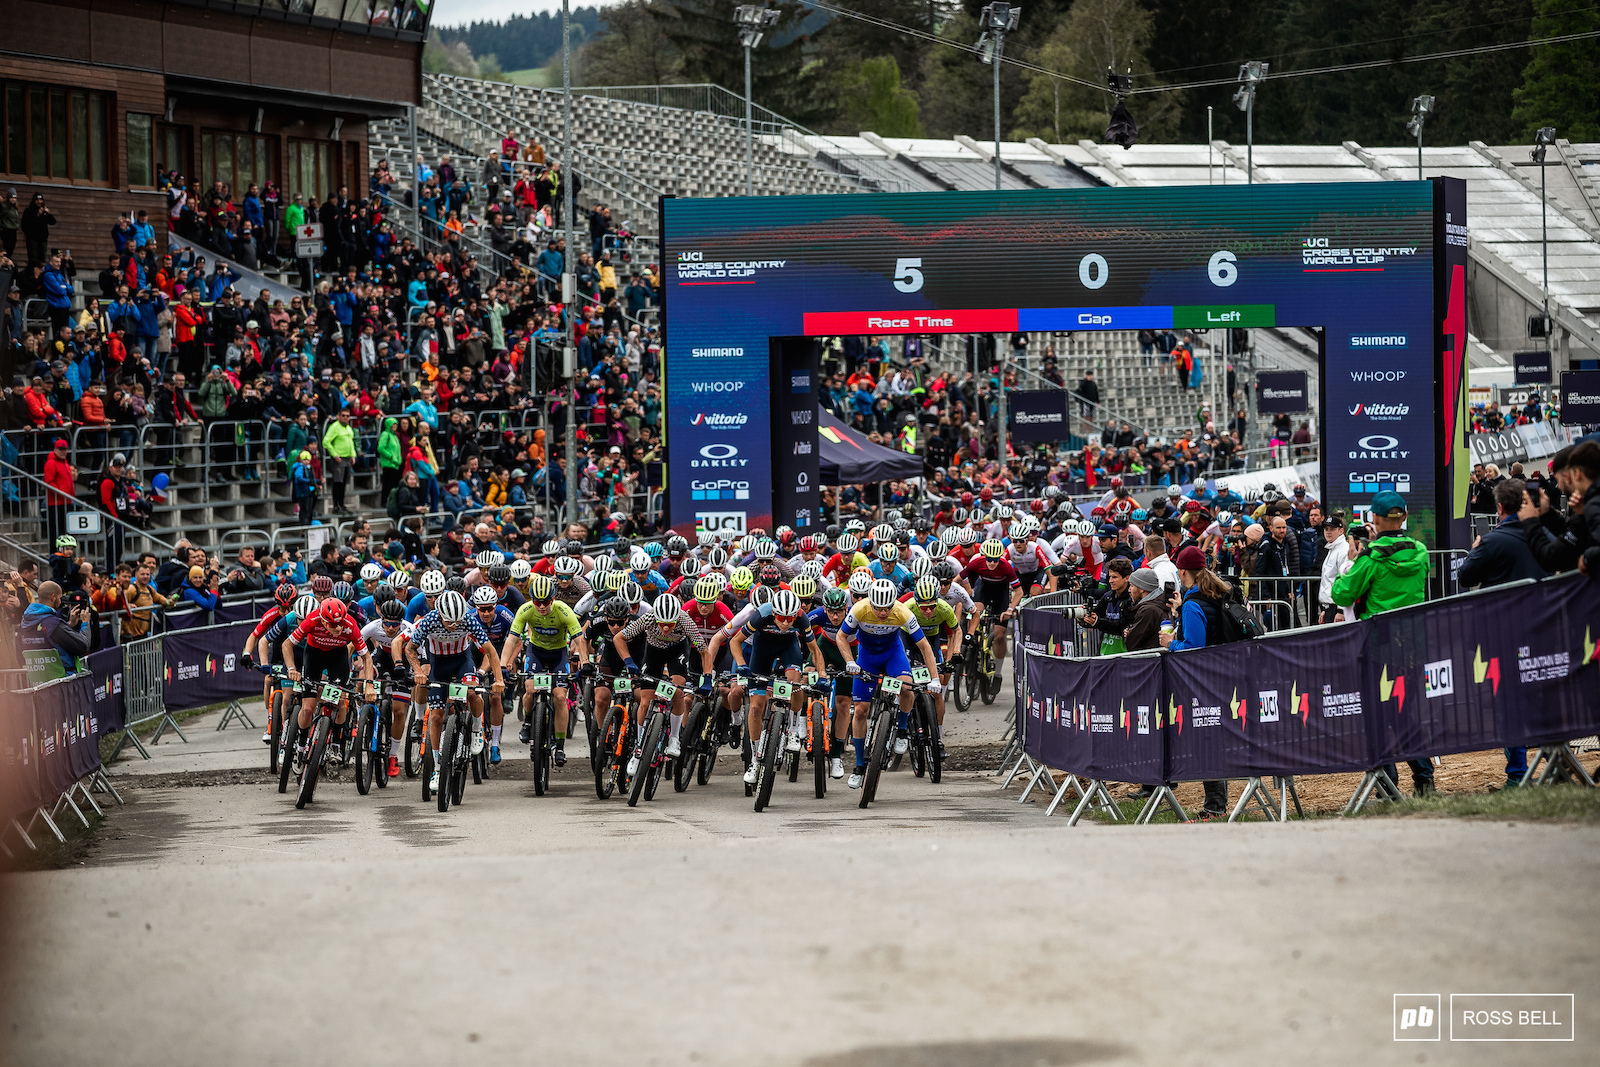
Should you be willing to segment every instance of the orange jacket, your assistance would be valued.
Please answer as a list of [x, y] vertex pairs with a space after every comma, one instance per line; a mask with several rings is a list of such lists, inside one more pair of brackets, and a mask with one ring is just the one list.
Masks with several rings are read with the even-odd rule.
[[47, 503], [51, 506], [67, 506], [73, 503], [76, 491], [74, 478], [69, 464], [58, 460], [53, 451], [46, 458], [43, 474], [43, 479], [52, 487], [47, 492]]

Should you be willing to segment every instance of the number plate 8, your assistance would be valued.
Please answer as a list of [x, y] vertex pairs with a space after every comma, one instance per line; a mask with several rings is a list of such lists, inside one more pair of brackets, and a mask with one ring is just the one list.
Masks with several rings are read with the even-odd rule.
[[789, 701], [792, 695], [792, 685], [787, 681], [775, 681], [773, 684], [773, 697], [778, 700]]
[[675, 695], [677, 691], [677, 686], [669, 681], [662, 681], [656, 688], [657, 696], [662, 699], [671, 700]]
[[322, 700], [329, 703], [339, 703], [343, 697], [343, 692], [337, 685], [331, 684], [323, 684], [321, 695]]
[[925, 684], [931, 680], [931, 673], [924, 667], [914, 667], [911, 672], [911, 676], [914, 683], [921, 684]]
[[550, 674], [536, 674], [531, 677], [532, 686], [536, 690], [548, 690], [552, 688], [552, 679]]
[[890, 677], [882, 679], [881, 687], [884, 692], [894, 695], [900, 694], [902, 687], [902, 683], [900, 679], [895, 677]]
[[467, 688], [464, 684], [452, 682], [448, 688], [448, 698], [451, 700], [463, 700], [467, 699]]
[[614, 690], [621, 693], [631, 692], [633, 687], [631, 679], [625, 676], [620, 676], [615, 679]]

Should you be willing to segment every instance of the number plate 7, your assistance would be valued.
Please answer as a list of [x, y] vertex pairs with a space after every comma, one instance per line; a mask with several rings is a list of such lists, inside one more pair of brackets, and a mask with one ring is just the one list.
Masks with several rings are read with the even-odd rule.
[[452, 682], [448, 688], [448, 698], [451, 700], [467, 700], [467, 688], [464, 684]]
[[773, 684], [773, 697], [778, 700], [789, 701], [792, 695], [792, 686], [790, 682], [786, 681], [775, 681]]
[[321, 697], [324, 702], [337, 704], [342, 700], [344, 693], [337, 685], [331, 684], [323, 684], [321, 693]]
[[552, 688], [552, 679], [550, 674], [536, 674], [531, 677], [532, 686], [536, 690], [548, 690]]
[[881, 689], [885, 692], [894, 695], [900, 694], [902, 687], [902, 680], [896, 677], [888, 677], [881, 680]]

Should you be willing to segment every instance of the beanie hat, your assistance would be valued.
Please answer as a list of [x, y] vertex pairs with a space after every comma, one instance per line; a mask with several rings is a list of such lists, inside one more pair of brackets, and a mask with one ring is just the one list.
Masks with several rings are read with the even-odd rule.
[[1160, 586], [1160, 578], [1154, 570], [1147, 568], [1141, 568], [1133, 573], [1130, 579], [1131, 584], [1147, 592], [1153, 592]]
[[1198, 547], [1191, 545], [1180, 551], [1174, 560], [1174, 564], [1181, 570], [1198, 571], [1206, 569], [1206, 556]]

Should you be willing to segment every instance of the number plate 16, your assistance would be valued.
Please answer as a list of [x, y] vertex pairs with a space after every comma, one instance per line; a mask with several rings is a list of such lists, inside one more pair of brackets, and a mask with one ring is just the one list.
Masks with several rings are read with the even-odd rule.
[[775, 681], [773, 684], [773, 697], [778, 700], [789, 701], [792, 695], [792, 686], [790, 682], [786, 681]]
[[535, 690], [550, 690], [552, 687], [552, 677], [548, 674], [533, 674], [531, 678], [532, 685]]
[[902, 683], [901, 679], [894, 677], [888, 677], [881, 680], [881, 689], [885, 692], [894, 695], [900, 694], [902, 687]]
[[656, 688], [658, 698], [667, 700], [671, 700], [675, 696], [677, 689], [676, 685], [668, 681], [663, 680]]

